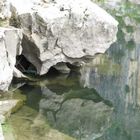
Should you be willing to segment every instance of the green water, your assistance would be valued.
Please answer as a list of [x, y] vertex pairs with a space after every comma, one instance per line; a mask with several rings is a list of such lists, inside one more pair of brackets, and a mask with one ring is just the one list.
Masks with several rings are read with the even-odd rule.
[[[73, 139], [90, 139], [99, 137], [103, 135], [104, 131], [108, 129], [110, 120], [111, 119], [111, 115], [113, 111], [113, 107], [112, 103], [108, 100], [103, 99], [95, 89], [84, 88], [80, 85], [79, 81], [79, 77], [74, 71], [74, 77], [72, 76], [69, 77], [64, 75], [60, 75], [56, 77], [50, 79], [43, 80], [39, 80], [36, 82], [30, 82], [19, 89], [21, 96], [26, 95], [26, 100], [25, 105], [16, 113], [12, 115], [8, 123], [13, 127], [12, 133], [14, 134], [15, 139], [19, 139], [23, 140], [30, 139], [40, 139], [38, 140], [47, 139], [52, 139], [56, 134], [57, 140], [61, 139], [68, 140], [64, 136], [61, 138], [57, 137], [57, 134], [53, 133], [51, 138], [47, 138], [48, 133], [52, 130], [56, 130], [60, 132], [59, 136], [64, 134], [68, 136]], [[14, 94], [18, 94], [16, 90]], [[37, 133], [36, 131], [37, 128]]]

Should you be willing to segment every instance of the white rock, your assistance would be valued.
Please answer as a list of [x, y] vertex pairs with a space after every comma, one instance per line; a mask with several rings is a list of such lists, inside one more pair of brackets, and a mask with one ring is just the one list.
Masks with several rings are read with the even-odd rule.
[[14, 66], [13, 76], [19, 78], [27, 78], [24, 74], [15, 67]]
[[0, 66], [0, 90], [4, 91], [8, 90], [8, 88], [10, 84], [13, 77], [13, 71], [15, 66], [16, 60], [16, 55], [19, 54], [21, 48], [20, 48], [22, 36], [22, 34], [20, 30], [13, 28], [12, 29], [2, 28], [0, 26], [0, 47], [1, 45], [0, 58], [1, 63]]
[[[44, 2], [40, 0], [9, 0], [16, 11], [21, 23], [21, 27], [24, 31], [25, 36], [26, 35], [23, 47], [23, 53], [28, 60], [36, 67], [39, 74], [43, 74], [47, 73], [50, 67], [60, 62], [68, 62], [72, 63], [77, 62], [81, 62], [82, 59], [86, 57], [93, 56], [97, 53], [104, 53], [109, 47], [116, 39], [117, 28], [118, 22], [105, 11], [89, 0], [55, 0], [55, 2]], [[26, 6], [22, 6], [25, 4], [26, 2]]]
[[10, 8], [9, 3], [7, 0], [0, 0], [0, 19], [5, 19], [11, 16]]

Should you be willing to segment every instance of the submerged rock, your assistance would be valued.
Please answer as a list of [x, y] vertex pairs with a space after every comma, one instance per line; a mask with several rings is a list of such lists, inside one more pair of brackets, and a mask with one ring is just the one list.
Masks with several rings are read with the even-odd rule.
[[[98, 53], [104, 53], [109, 47], [116, 39], [117, 28], [118, 22], [105, 11], [89, 0], [57, 0], [52, 2], [48, 2], [39, 0], [31, 0], [33, 1], [25, 0], [10, 0], [12, 7], [11, 9], [14, 21], [14, 26], [16, 20], [18, 26], [23, 29], [24, 33], [23, 50], [23, 55], [37, 68], [37, 72], [41, 75], [47, 73], [50, 67], [55, 65], [60, 62], [68, 62], [72, 63], [77, 62], [81, 63], [85, 57], [93, 56]], [[26, 6], [22, 6], [25, 4], [26, 2]]]
[[0, 27], [0, 47], [1, 45], [0, 58], [1, 62], [0, 67], [0, 90], [4, 91], [8, 90], [8, 88], [11, 82], [13, 77], [13, 73], [15, 68], [16, 59], [16, 55], [20, 54], [21, 52], [21, 45], [22, 35], [21, 30], [13, 28], [4, 28]]

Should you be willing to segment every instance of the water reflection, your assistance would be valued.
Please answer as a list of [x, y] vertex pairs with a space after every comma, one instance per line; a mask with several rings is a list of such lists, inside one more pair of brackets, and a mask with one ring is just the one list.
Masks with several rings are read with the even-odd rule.
[[49, 90], [45, 88], [43, 90], [46, 98], [43, 98], [40, 102], [40, 109], [46, 114], [51, 126], [57, 129], [78, 139], [94, 139], [102, 134], [108, 126], [108, 120], [112, 111], [112, 109], [108, 106], [103, 103], [104, 101], [97, 93], [94, 89], [89, 90], [87, 89], [71, 90], [61, 96], [56, 94]]
[[[92, 88], [92, 89], [80, 87], [79, 80], [74, 80], [79, 78], [76, 77], [71, 79], [71, 77], [57, 77], [46, 82], [46, 80], [43, 81], [36, 84], [40, 84], [38, 85], [34, 86], [32, 85], [25, 85], [20, 89], [26, 93], [27, 97], [26, 105], [34, 109], [38, 110], [38, 112], [39, 112], [34, 121], [34, 125], [36, 126], [36, 122], [41, 121], [45, 122], [46, 118], [48, 123], [52, 128], [79, 140], [88, 140], [95, 139], [102, 136], [107, 129], [109, 128], [110, 124], [110, 118], [113, 110], [111, 102], [102, 98], [96, 90]], [[41, 116], [45, 116], [44, 120], [44, 117]], [[61, 78], [61, 83], [60, 81]], [[44, 83], [46, 84], [41, 84]]]
[[[132, 44], [134, 45], [133, 49], [125, 49], [127, 48], [123, 44], [118, 41], [118, 42], [113, 45], [112, 46], [106, 53], [106, 58], [103, 54], [103, 56], [99, 56], [95, 58], [93, 62], [91, 62], [81, 69], [81, 84], [85, 87], [91, 88], [95, 88], [98, 93], [105, 99], [110, 100], [115, 108], [114, 112], [112, 116], [112, 120], [110, 129], [107, 130], [105, 134], [101, 139], [102, 140], [138, 140], [140, 136], [140, 120], [138, 116], [140, 115], [140, 110], [139, 106], [140, 100], [140, 89], [139, 91], [140, 84], [139, 80], [140, 74], [140, 70], [139, 72], [140, 66], [140, 45], [136, 44]], [[122, 52], [118, 54], [117, 52]], [[126, 45], [128, 45], [127, 42]], [[108, 63], [109, 60], [109, 65]]]
[[[133, 49], [126, 49], [127, 42], [125, 45], [118, 41], [103, 55], [98, 55], [93, 61], [86, 64], [80, 70], [80, 75], [72, 72], [70, 76], [62, 76], [50, 78], [43, 80], [37, 82], [29, 83], [21, 88], [22, 92], [26, 93], [27, 98], [26, 105], [31, 108], [38, 111], [36, 116], [33, 121], [32, 125], [30, 124], [33, 131], [32, 135], [37, 135], [39, 130], [43, 138], [37, 137], [33, 138], [39, 140], [48, 138], [48, 135], [46, 135], [46, 126], [42, 131], [42, 126], [47, 122], [48, 125], [55, 130], [68, 135], [78, 140], [138, 140], [140, 136], [140, 84], [139, 80], [140, 74], [139, 68], [140, 60], [140, 46], [131, 42], [134, 46]], [[63, 139], [62, 137], [56, 139], [60, 140]], [[50, 135], [53, 135], [57, 137], [54, 133]], [[49, 139], [53, 140], [52, 138]]]

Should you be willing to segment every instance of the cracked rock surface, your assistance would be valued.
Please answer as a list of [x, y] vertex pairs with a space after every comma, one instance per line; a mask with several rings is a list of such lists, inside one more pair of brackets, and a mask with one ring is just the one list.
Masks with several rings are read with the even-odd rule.
[[17, 55], [21, 53], [21, 47], [22, 33], [19, 29], [11, 28], [12, 29], [6, 28], [4, 28], [0, 27], [0, 45], [1, 49], [0, 54], [0, 62], [0, 90], [4, 91], [8, 90], [8, 88], [11, 82], [13, 77], [13, 73], [15, 68], [16, 59], [16, 55]]
[[[118, 22], [105, 11], [89, 0], [60, 0], [50, 1], [44, 0], [46, 1], [36, 0], [9, 0], [12, 6], [12, 10], [14, 18], [18, 20], [20, 24], [19, 27], [23, 29], [24, 34], [23, 47], [23, 53], [26, 58], [37, 68], [37, 72], [41, 75], [47, 73], [50, 67], [55, 65], [60, 62], [68, 62], [72, 64], [76, 62], [80, 63], [85, 60], [83, 58], [92, 57], [98, 53], [104, 53], [116, 39], [117, 28]], [[22, 6], [26, 3], [27, 6]]]

